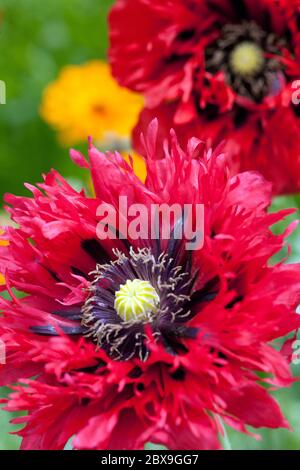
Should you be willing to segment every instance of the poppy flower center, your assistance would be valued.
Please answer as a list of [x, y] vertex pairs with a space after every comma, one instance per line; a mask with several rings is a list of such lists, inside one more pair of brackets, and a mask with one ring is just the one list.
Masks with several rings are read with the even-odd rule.
[[253, 43], [245, 41], [235, 47], [231, 53], [230, 58], [230, 65], [233, 71], [243, 77], [247, 77], [254, 76], [262, 70], [264, 63], [264, 56], [263, 52], [260, 47]]
[[160, 299], [156, 291], [152, 286], [149, 281], [146, 281], [138, 279], [127, 280], [125, 284], [121, 285], [119, 290], [115, 294], [115, 301], [114, 305], [117, 313], [124, 321], [137, 320], [145, 321], [149, 318], [149, 314], [157, 312], [157, 308]]
[[218, 39], [207, 47], [206, 52], [206, 70], [213, 75], [223, 71], [227, 82], [238, 95], [246, 97], [252, 101], [259, 103], [267, 96], [277, 94], [280, 90], [284, 81], [284, 66], [281, 58], [283, 48], [288, 46], [286, 38], [279, 38], [276, 34], [264, 31], [260, 26], [253, 22], [245, 22], [241, 24], [228, 24], [224, 26]]
[[[217, 295], [219, 282], [217, 278], [200, 289], [195, 289], [195, 283], [199, 271], [192, 272], [191, 256], [187, 253], [178, 254], [181, 244], [172, 238], [169, 245], [162, 252], [160, 240], [153, 248], [140, 248], [135, 252], [131, 246], [127, 254], [113, 249], [115, 260], [105, 264], [97, 264], [96, 270], [90, 273], [92, 280], [85, 303], [78, 308], [56, 311], [52, 314], [72, 323], [60, 325], [60, 329], [67, 335], [82, 335], [95, 343], [113, 359], [126, 361], [135, 356], [144, 362], [150, 354], [149, 342], [153, 341], [160, 342], [170, 354], [185, 354], [188, 350], [186, 340], [195, 339], [198, 334], [198, 327], [190, 325], [190, 321], [203, 305]], [[34, 333], [49, 336], [55, 336], [59, 334], [55, 325], [37, 325], [30, 328]]]
[[116, 260], [104, 265], [98, 265], [95, 272], [89, 295], [82, 309], [81, 323], [85, 336], [90, 338], [106, 351], [110, 357], [119, 360], [127, 360], [134, 356], [138, 356], [142, 360], [146, 360], [149, 354], [145, 329], [150, 328], [156, 341], [162, 341], [166, 348], [174, 354], [184, 349], [180, 339], [196, 335], [194, 329], [184, 325], [192, 316], [192, 289], [194, 280], [190, 272], [189, 260], [178, 266], [173, 256], [169, 253], [164, 252], [155, 256], [149, 248], [140, 249], [136, 252], [131, 248], [128, 255], [115, 250]]

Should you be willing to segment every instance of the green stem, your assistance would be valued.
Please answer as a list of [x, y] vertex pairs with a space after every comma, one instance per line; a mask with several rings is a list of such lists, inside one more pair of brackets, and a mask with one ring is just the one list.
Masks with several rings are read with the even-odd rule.
[[224, 450], [231, 451], [232, 449], [232, 448], [228, 435], [226, 428], [221, 417], [218, 417], [219, 424], [222, 430], [221, 437], [223, 445]]

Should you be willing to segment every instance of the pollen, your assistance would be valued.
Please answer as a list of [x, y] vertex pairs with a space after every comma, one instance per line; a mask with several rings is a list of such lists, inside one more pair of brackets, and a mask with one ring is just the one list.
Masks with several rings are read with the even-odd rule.
[[159, 296], [156, 291], [152, 286], [149, 281], [146, 281], [138, 279], [127, 280], [125, 284], [121, 285], [119, 290], [115, 293], [115, 302], [114, 306], [117, 313], [124, 321], [144, 321], [149, 319], [149, 315], [157, 312], [157, 308], [160, 300]]
[[264, 56], [263, 50], [253, 42], [249, 42], [245, 41], [236, 46], [233, 50], [230, 57], [230, 61], [231, 69], [237, 74], [243, 77], [250, 77], [254, 76], [259, 73], [262, 69], [265, 61]]

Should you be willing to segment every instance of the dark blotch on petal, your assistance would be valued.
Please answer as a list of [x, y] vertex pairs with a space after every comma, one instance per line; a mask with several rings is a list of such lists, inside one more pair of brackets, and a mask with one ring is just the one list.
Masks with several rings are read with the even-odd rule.
[[73, 266], [71, 266], [71, 270], [74, 275], [82, 277], [87, 279], [88, 277], [84, 272], [77, 268]]
[[246, 6], [244, 0], [231, 0], [231, 5], [232, 3], [233, 8], [238, 15], [239, 17], [243, 18], [243, 19], [248, 17], [248, 14]]
[[231, 301], [231, 302], [227, 304], [225, 308], [228, 309], [232, 309], [237, 303], [242, 301], [243, 300], [243, 296], [241, 295], [237, 296]]
[[59, 330], [61, 329], [65, 334], [70, 335], [80, 335], [84, 333], [83, 327], [79, 326], [63, 326], [55, 327], [51, 325], [46, 325], [48, 326], [34, 326], [29, 329], [34, 333], [45, 336], [59, 336]]
[[61, 282], [61, 280], [55, 272], [51, 269], [47, 267], [43, 266], [53, 279], [57, 282]]
[[142, 375], [142, 371], [140, 367], [137, 366], [129, 372], [128, 377], [132, 378], [135, 379], [133, 378], [138, 378]]
[[206, 119], [209, 121], [211, 121], [219, 117], [219, 106], [215, 104], [212, 104], [208, 103], [204, 111]]
[[186, 375], [186, 373], [183, 367], [181, 365], [176, 371], [170, 374], [171, 377], [176, 381], [183, 381], [185, 379]]
[[170, 64], [175, 63], [180, 61], [184, 63], [192, 57], [192, 55], [190, 54], [183, 54], [181, 55], [174, 53], [169, 56], [165, 58], [165, 62], [168, 64]]
[[100, 359], [99, 359], [97, 363], [95, 365], [78, 369], [75, 369], [76, 372], [80, 372], [89, 374], [93, 374], [97, 373], [99, 369], [101, 369], [106, 366], [106, 362]]
[[85, 397], [81, 399], [81, 404], [82, 406], [86, 406], [90, 404], [91, 400], [89, 398]]
[[195, 34], [195, 30], [193, 29], [188, 29], [184, 30], [178, 34], [177, 39], [180, 41], [187, 41], [193, 38]]
[[235, 111], [234, 122], [235, 127], [238, 129], [243, 126], [246, 122], [248, 118], [249, 114], [248, 110], [245, 108], [237, 107]]
[[87, 240], [83, 240], [81, 244], [82, 248], [88, 255], [92, 257], [95, 262], [101, 264], [107, 263], [111, 260], [110, 259], [108, 255], [103, 248], [99, 242], [95, 239], [91, 239]]
[[81, 308], [73, 308], [75, 309], [56, 311], [52, 311], [53, 315], [60, 316], [58, 317], [64, 318], [68, 320], [76, 321], [81, 320], [82, 315], [81, 310]]
[[294, 114], [298, 117], [300, 117], [300, 104], [298, 105], [292, 105], [292, 107]]
[[300, 31], [300, 12], [296, 12], [295, 16], [296, 24], [297, 29]]
[[143, 392], [145, 389], [145, 388], [144, 384], [140, 382], [140, 383], [137, 384], [136, 387], [139, 392]]

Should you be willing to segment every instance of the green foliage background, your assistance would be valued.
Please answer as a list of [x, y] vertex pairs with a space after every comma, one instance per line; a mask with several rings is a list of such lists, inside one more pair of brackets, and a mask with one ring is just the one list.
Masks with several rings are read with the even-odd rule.
[[90, 59], [105, 58], [107, 47], [106, 15], [112, 0], [0, 0], [0, 16], [3, 20], [0, 24], [0, 79], [6, 81], [7, 91], [7, 104], [0, 107], [0, 193], [11, 192], [20, 194], [27, 193], [23, 186], [23, 181], [38, 182], [41, 174], [53, 166], [68, 176], [76, 176], [78, 170], [70, 162], [67, 149], [59, 148], [54, 134], [40, 118], [38, 112], [43, 89], [51, 81], [57, 77], [59, 71], [64, 65], [82, 63]]
[[[5, 191], [25, 195], [24, 180], [33, 183], [39, 181], [41, 173], [55, 167], [66, 176], [74, 178], [82, 177], [81, 172], [72, 165], [68, 157], [68, 150], [59, 146], [55, 135], [39, 117], [38, 111], [43, 88], [56, 77], [62, 66], [72, 63], [80, 63], [97, 58], [105, 58], [107, 47], [107, 36], [106, 15], [113, 0], [0, 0], [0, 79], [5, 81], [7, 86], [7, 104], [0, 107], [0, 186], [1, 200]], [[292, 425], [294, 432], [283, 430], [271, 431], [267, 430], [260, 432], [263, 438], [260, 442], [230, 431], [228, 437], [233, 449], [300, 449], [300, 386], [296, 384], [289, 390], [279, 391], [276, 395]], [[0, 410], [0, 450], [19, 448], [20, 438], [8, 434], [16, 428], [9, 424], [10, 415]], [[296, 206], [298, 201], [293, 198], [278, 198], [274, 204], [276, 208]], [[300, 259], [299, 231], [291, 238], [294, 249], [293, 260]], [[7, 395], [7, 389], [1, 389], [1, 396]], [[296, 373], [300, 374], [299, 365]]]

